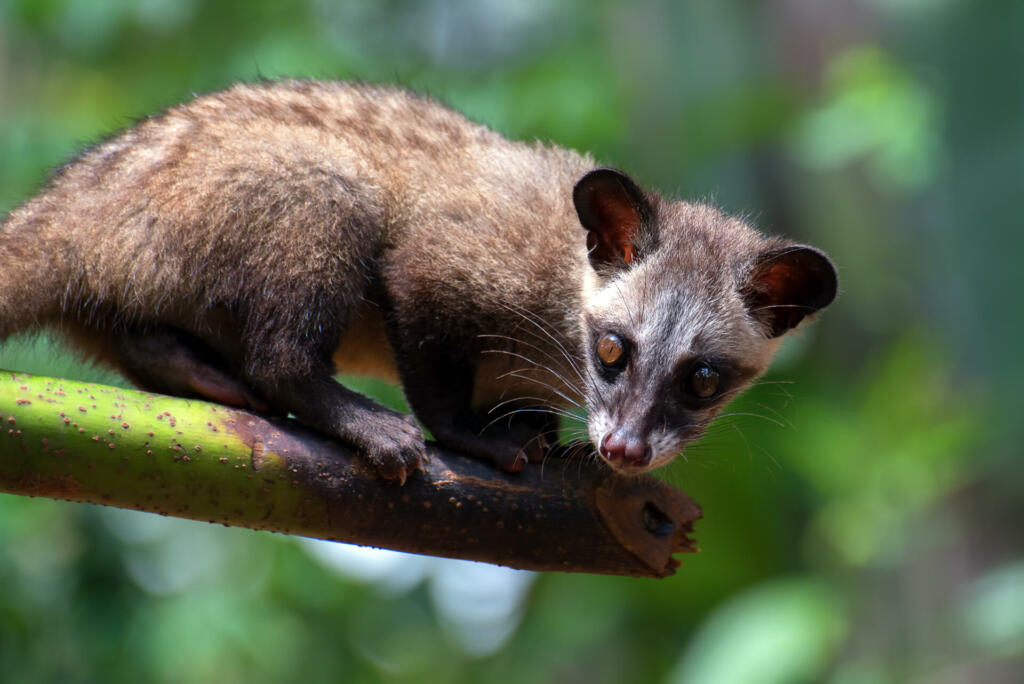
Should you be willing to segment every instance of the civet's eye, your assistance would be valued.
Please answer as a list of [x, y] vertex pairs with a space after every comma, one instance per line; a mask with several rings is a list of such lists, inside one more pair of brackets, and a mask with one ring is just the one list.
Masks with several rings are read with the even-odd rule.
[[720, 383], [720, 374], [714, 367], [706, 363], [699, 363], [694, 365], [685, 381], [685, 391], [692, 396], [702, 399], [706, 399], [715, 395], [718, 391]]
[[612, 333], [607, 333], [598, 338], [596, 349], [597, 356], [604, 365], [611, 368], [617, 368], [622, 366], [625, 361], [625, 346], [621, 339], [616, 335]]

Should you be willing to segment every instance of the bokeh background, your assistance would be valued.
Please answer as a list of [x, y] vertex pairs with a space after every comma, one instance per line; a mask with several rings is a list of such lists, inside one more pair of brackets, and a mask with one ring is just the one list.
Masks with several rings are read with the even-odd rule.
[[[721, 0], [710, 2], [571, 0], [402, 0], [201, 2], [197, 0], [0, 0], [0, 212], [27, 198], [76, 149], [192, 94], [263, 76], [350, 78], [401, 84], [432, 94], [508, 135], [585, 149], [669, 194], [713, 201], [760, 226], [824, 247], [841, 267], [842, 295], [820, 322], [788, 345], [772, 371], [705, 440], [663, 474], [703, 504], [699, 554], [686, 557], [677, 576], [662, 581], [518, 572], [482, 565], [381, 553], [91, 506], [0, 495], [0, 680], [7, 682], [745, 682], [1024, 682], [1024, 471], [1021, 467], [1024, 221], [1024, 2], [958, 0]], [[13, 342], [0, 349], [0, 367], [117, 383], [118, 377], [80, 364], [57, 344], [43, 340]]]

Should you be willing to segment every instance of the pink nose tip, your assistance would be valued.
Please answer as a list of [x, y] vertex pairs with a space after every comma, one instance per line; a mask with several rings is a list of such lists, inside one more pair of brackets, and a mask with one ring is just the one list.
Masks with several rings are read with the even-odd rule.
[[611, 464], [627, 464], [633, 466], [645, 466], [650, 460], [650, 449], [644, 440], [622, 428], [620, 428], [607, 434], [601, 442], [601, 453]]

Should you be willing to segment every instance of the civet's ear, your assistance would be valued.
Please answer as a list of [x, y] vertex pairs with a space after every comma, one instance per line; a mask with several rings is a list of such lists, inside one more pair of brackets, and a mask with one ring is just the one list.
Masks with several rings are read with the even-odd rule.
[[652, 213], [650, 205], [640, 188], [625, 174], [611, 168], [600, 168], [588, 173], [579, 180], [573, 189], [573, 200], [581, 224], [587, 231], [587, 246], [591, 263], [595, 269], [625, 268], [644, 257], [643, 251], [653, 247], [650, 223]]
[[790, 245], [766, 251], [756, 258], [742, 290], [743, 296], [751, 315], [762, 324], [768, 337], [778, 337], [795, 327], [806, 316], [814, 313], [831, 303], [837, 293], [837, 274], [833, 264], [826, 254], [816, 248], [804, 245]]

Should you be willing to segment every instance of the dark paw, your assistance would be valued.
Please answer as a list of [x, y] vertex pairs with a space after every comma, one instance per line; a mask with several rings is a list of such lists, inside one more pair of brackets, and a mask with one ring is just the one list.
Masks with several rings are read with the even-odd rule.
[[541, 463], [551, 450], [551, 445], [543, 434], [537, 436], [522, 450], [530, 463]]
[[424, 464], [426, 460], [424, 436], [415, 419], [410, 416], [389, 412], [376, 415], [372, 432], [366, 435], [359, 446], [366, 461], [373, 466], [380, 476], [389, 480], [398, 480], [400, 484], [404, 484], [407, 478], [416, 470], [424, 470]]
[[535, 435], [523, 441], [504, 440], [495, 444], [490, 457], [500, 469], [512, 473], [518, 472], [528, 463], [537, 463], [542, 462], [547, 453], [549, 446], [543, 435]]
[[448, 449], [474, 458], [492, 463], [501, 470], [512, 473], [519, 472], [528, 462], [541, 462], [546, 456], [549, 449], [549, 444], [543, 433], [530, 426], [522, 425], [514, 425], [509, 429], [498, 430], [492, 429], [482, 434], [461, 428], [457, 429], [449, 426], [431, 426], [432, 431], [439, 444]]

